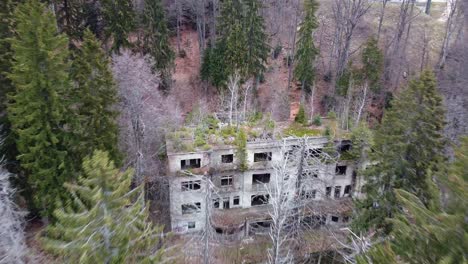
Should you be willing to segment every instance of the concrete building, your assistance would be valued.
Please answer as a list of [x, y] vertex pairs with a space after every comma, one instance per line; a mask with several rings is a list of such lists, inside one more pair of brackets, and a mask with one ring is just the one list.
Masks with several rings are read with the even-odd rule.
[[[274, 164], [285, 162], [286, 154], [299, 149], [305, 153], [309, 153], [308, 160], [319, 157], [329, 142], [328, 138], [320, 135], [299, 138], [292, 136], [282, 137], [274, 136], [247, 139], [243, 155], [239, 151], [239, 147], [231, 143], [214, 144], [200, 148], [180, 148], [186, 143], [192, 144], [196, 136], [185, 131], [185, 138], [178, 133], [179, 138], [169, 137], [167, 141], [168, 171], [170, 179], [170, 206], [172, 230], [178, 234], [203, 230], [208, 221], [218, 232], [239, 236], [248, 235], [252, 226], [264, 226], [268, 224], [270, 205], [267, 187], [275, 184]], [[353, 162], [342, 159], [325, 162], [318, 162], [308, 169], [302, 172], [310, 181], [303, 176], [301, 191], [291, 190], [288, 195], [306, 195], [313, 207], [319, 209], [322, 224], [345, 224], [349, 219], [351, 208], [350, 198], [362, 184], [355, 174]], [[350, 141], [339, 140], [330, 145], [343, 153], [350, 148]], [[287, 166], [290, 173], [298, 174], [297, 161]], [[246, 169], [240, 170], [242, 161], [243, 165]], [[240, 156], [244, 156], [245, 160], [241, 161]], [[232, 143], [236, 140], [231, 138]]]

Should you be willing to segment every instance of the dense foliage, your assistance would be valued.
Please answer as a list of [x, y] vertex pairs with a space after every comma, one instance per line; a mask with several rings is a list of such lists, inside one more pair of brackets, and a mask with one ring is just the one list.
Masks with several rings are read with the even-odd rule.
[[158, 250], [160, 229], [147, 222], [148, 214], [148, 208], [145, 203], [142, 184], [129, 192], [132, 179], [132, 169], [121, 173], [109, 158], [106, 152], [96, 151], [93, 156], [85, 159], [83, 163], [83, 175], [79, 178], [77, 183], [67, 183], [66, 187], [73, 198], [73, 203], [69, 206], [55, 210], [54, 214], [57, 220], [55, 224], [48, 227], [42, 238], [44, 244], [47, 249], [63, 257], [66, 262], [78, 263], [155, 263], [161, 260], [163, 250]]
[[297, 51], [295, 56], [296, 62], [294, 73], [295, 78], [301, 82], [303, 91], [310, 92], [310, 87], [314, 81], [315, 75], [314, 66], [315, 59], [319, 52], [318, 51], [314, 44], [313, 34], [318, 25], [318, 21], [315, 15], [318, 8], [318, 3], [314, 0], [308, 0], [304, 2], [305, 16], [299, 27], [299, 36], [297, 44]]
[[103, 17], [105, 22], [104, 35], [106, 41], [111, 41], [112, 45], [111, 50], [112, 50], [118, 53], [121, 47], [130, 47], [131, 43], [128, 38], [130, 33], [134, 30], [136, 26], [134, 10], [133, 11], [132, 1], [128, 0], [102, 0], [101, 2], [103, 10], [102, 9]]
[[[87, 30], [84, 33], [84, 38], [79, 48], [73, 56], [74, 58], [71, 69], [71, 76], [72, 82], [70, 111], [67, 113], [72, 116], [68, 119], [74, 121], [71, 124], [73, 136], [68, 143], [68, 150], [74, 154], [73, 159], [80, 161], [95, 149], [107, 151], [112, 159], [119, 164], [121, 159], [118, 147], [118, 128], [116, 122], [116, 118], [118, 114], [114, 107], [118, 101], [117, 92], [109, 65], [109, 60], [105, 53], [100, 47], [100, 43], [95, 37], [91, 31]], [[79, 171], [79, 161], [75, 170]]]
[[11, 42], [13, 52], [12, 71], [9, 77], [16, 88], [10, 98], [11, 102], [8, 106], [8, 117], [12, 126], [12, 130], [16, 137], [16, 143], [19, 153], [18, 158], [21, 163], [21, 170], [28, 176], [27, 181], [34, 195], [33, 206], [38, 209], [46, 216], [52, 212], [57, 198], [64, 196], [63, 183], [71, 178], [67, 165], [67, 151], [64, 143], [67, 133], [64, 127], [65, 121], [67, 89], [69, 88], [67, 38], [63, 35], [57, 34], [55, 18], [38, 0], [30, 0], [19, 6], [14, 13], [16, 21], [16, 33]]
[[399, 98], [394, 99], [392, 106], [385, 114], [381, 126], [376, 132], [371, 160], [372, 164], [366, 169], [367, 183], [365, 187], [366, 199], [358, 203], [358, 214], [354, 224], [357, 229], [367, 229], [375, 227], [381, 228], [385, 226], [385, 219], [394, 216], [399, 204], [396, 200], [394, 189], [403, 189], [419, 197], [425, 206], [432, 209], [437, 207], [438, 196], [434, 186], [433, 177], [444, 173], [442, 152], [445, 143], [442, 135], [445, 122], [442, 100], [436, 88], [435, 75], [431, 72], [425, 70], [418, 79], [411, 81], [407, 89], [400, 94]]

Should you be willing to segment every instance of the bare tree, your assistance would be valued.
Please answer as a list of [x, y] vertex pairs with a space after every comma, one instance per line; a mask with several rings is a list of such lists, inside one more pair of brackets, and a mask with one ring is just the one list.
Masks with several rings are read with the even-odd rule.
[[356, 27], [362, 18], [367, 12], [371, 6], [368, 0], [334, 0], [333, 7], [333, 15], [335, 19], [335, 37], [334, 42], [337, 60], [336, 73], [337, 78], [341, 77], [348, 62], [352, 38]]
[[127, 160], [127, 165], [135, 167], [135, 184], [141, 184], [145, 177], [160, 175], [162, 163], [159, 162], [158, 155], [163, 150], [165, 133], [180, 122], [180, 113], [174, 99], [170, 97], [164, 97], [158, 89], [161, 81], [158, 74], [154, 74], [151, 69], [151, 58], [138, 54], [132, 54], [129, 50], [124, 50], [121, 55], [114, 55], [112, 68], [119, 90], [120, 102], [119, 106], [120, 112], [119, 124], [121, 133], [120, 138], [121, 147], [126, 155]]
[[378, 33], [377, 34], [377, 41], [379, 41], [384, 18], [385, 16], [385, 12], [387, 4], [390, 1], [388, 0], [382, 0], [382, 6], [379, 15]]
[[457, 23], [457, 18], [459, 2], [458, 0], [448, 0], [447, 3], [448, 7], [447, 11], [447, 20], [446, 24], [444, 37], [442, 47], [440, 52], [440, 56], [438, 64], [439, 69], [444, 67], [446, 60], [448, 52], [448, 48], [451, 43], [453, 39], [453, 34], [456, 30], [457, 26], [461, 25], [463, 23]]
[[28, 251], [25, 240], [24, 225], [25, 221], [24, 219], [25, 213], [20, 211], [14, 201], [14, 197], [15, 191], [10, 184], [10, 180], [11, 174], [3, 168], [3, 163], [0, 172], [0, 214], [3, 218], [0, 222], [0, 263], [26, 263], [26, 256], [28, 255]]
[[228, 85], [228, 89], [230, 93], [229, 100], [229, 125], [233, 126], [233, 113], [235, 116], [237, 120], [238, 110], [238, 101], [240, 82], [240, 75], [236, 73], [233, 76], [229, 76]]

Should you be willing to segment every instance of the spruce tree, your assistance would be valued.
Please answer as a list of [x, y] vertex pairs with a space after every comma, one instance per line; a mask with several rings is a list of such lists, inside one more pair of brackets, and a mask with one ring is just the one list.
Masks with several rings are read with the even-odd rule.
[[314, 0], [306, 0], [304, 4], [304, 9], [305, 15], [304, 19], [301, 23], [298, 33], [299, 35], [297, 43], [297, 50], [295, 58], [297, 62], [295, 66], [294, 73], [295, 78], [301, 82], [303, 91], [310, 92], [310, 86], [313, 82], [315, 75], [314, 67], [315, 59], [318, 54], [318, 51], [314, 44], [313, 33], [318, 26], [318, 21], [315, 14], [318, 8], [318, 3]]
[[72, 89], [70, 101], [70, 109], [69, 114], [73, 116], [68, 120], [73, 120], [71, 125], [73, 136], [69, 138], [71, 140], [68, 145], [69, 150], [73, 153], [74, 159], [80, 163], [84, 157], [96, 149], [107, 151], [112, 159], [118, 162], [120, 161], [120, 156], [118, 148], [118, 129], [116, 118], [118, 114], [114, 107], [118, 100], [116, 87], [114, 83], [112, 73], [109, 67], [109, 60], [102, 49], [99, 42], [90, 30], [85, 30], [83, 41], [74, 56], [71, 69]]
[[266, 63], [268, 55], [270, 49], [268, 43], [268, 38], [265, 32], [265, 23], [263, 18], [259, 12], [262, 6], [260, 0], [245, 0], [245, 8], [246, 12], [245, 23], [247, 47], [246, 61], [247, 73], [247, 77], [253, 76], [254, 77], [258, 77], [265, 69], [264, 63]]
[[16, 34], [11, 40], [12, 49], [14, 53], [12, 63], [12, 73], [8, 75], [15, 87], [15, 91], [12, 94], [7, 110], [12, 129], [16, 137], [16, 145], [19, 152], [18, 158], [24, 175], [27, 175], [27, 181], [33, 193], [33, 207], [40, 210], [43, 216], [49, 216], [58, 197], [64, 197], [63, 183], [71, 177], [67, 171], [66, 158], [67, 152], [63, 143], [65, 135], [64, 129], [65, 95], [69, 87], [68, 76], [69, 66], [67, 62], [68, 54], [67, 47], [68, 41], [66, 37], [57, 33], [57, 25], [54, 17], [45, 5], [36, 0], [30, 0], [23, 4], [18, 6], [14, 13], [16, 26], [15, 30]]
[[142, 25], [144, 33], [143, 42], [143, 49], [145, 53], [149, 53], [154, 59], [155, 64], [154, 69], [160, 72], [170, 71], [172, 67], [175, 54], [170, 45], [169, 38], [169, 33], [163, 7], [161, 0], [145, 0], [145, 5]]
[[223, 60], [226, 68], [227, 76], [239, 73], [242, 77], [246, 77], [247, 71], [246, 61], [247, 59], [247, 43], [244, 25], [244, 18], [245, 8], [240, 0], [228, 0], [223, 2], [221, 8], [220, 25], [219, 27], [220, 37], [218, 45], [223, 48], [222, 56], [217, 56], [218, 58]]
[[1, 152], [5, 154], [6, 159], [9, 160], [7, 168], [13, 171], [17, 171], [18, 169], [11, 165], [17, 163], [12, 161], [14, 161], [17, 153], [13, 135], [11, 132], [11, 125], [7, 117], [6, 109], [7, 107], [7, 95], [14, 91], [14, 87], [11, 81], [8, 77], [8, 73], [11, 72], [13, 52], [9, 40], [13, 35], [14, 23], [14, 17], [13, 12], [16, 6], [23, 1], [15, 0], [5, 0], [0, 2], [0, 81], [0, 125], [0, 134], [5, 136], [5, 142], [0, 147], [2, 151]]
[[46, 249], [60, 256], [68, 263], [156, 263], [161, 261], [162, 255], [162, 250], [157, 250], [161, 228], [155, 228], [147, 221], [148, 215], [148, 208], [144, 201], [143, 184], [130, 191], [133, 173], [131, 169], [121, 172], [115, 167], [106, 152], [95, 151], [92, 157], [85, 158], [83, 165], [83, 174], [76, 183], [67, 183], [66, 187], [73, 198], [71, 205], [55, 210], [56, 223], [48, 227], [41, 238]]
[[132, 45], [128, 40], [129, 35], [135, 27], [135, 15], [133, 9], [131, 0], [102, 0], [102, 4], [103, 8], [102, 12], [105, 23], [104, 33], [106, 41], [112, 40], [112, 45], [111, 50], [118, 53], [121, 47], [129, 47]]
[[380, 92], [380, 84], [381, 76], [383, 69], [383, 52], [379, 49], [377, 40], [374, 38], [370, 38], [367, 42], [365, 47], [363, 51], [362, 58], [363, 67], [362, 72], [364, 81], [367, 81], [371, 89], [375, 92]]
[[85, 1], [81, 0], [54, 0], [55, 6], [56, 8], [55, 12], [57, 17], [57, 21], [60, 31], [64, 33], [69, 37], [70, 41], [70, 45], [73, 46], [73, 40], [81, 40], [86, 24]]
[[[354, 226], [358, 229], [367, 229], [373, 227], [386, 227], [384, 219], [388, 217], [393, 217], [398, 207], [398, 203], [395, 198], [394, 189], [400, 188], [414, 194], [429, 208], [437, 207], [437, 197], [432, 179], [432, 175], [439, 175], [443, 173], [442, 154], [445, 142], [443, 138], [444, 118], [444, 111], [441, 98], [438, 93], [434, 73], [424, 70], [419, 79], [411, 81], [408, 88], [400, 94], [399, 98], [394, 99], [392, 106], [384, 115], [381, 127], [377, 131], [375, 137], [374, 151], [371, 156], [371, 164], [366, 171], [367, 183], [364, 189], [366, 196], [364, 200], [357, 203], [358, 211], [357, 217], [354, 222]], [[389, 232], [389, 228], [383, 231]]]

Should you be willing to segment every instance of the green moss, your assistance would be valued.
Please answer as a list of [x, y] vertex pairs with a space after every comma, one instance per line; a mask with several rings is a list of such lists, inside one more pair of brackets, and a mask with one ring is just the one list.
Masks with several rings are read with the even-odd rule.
[[287, 136], [294, 136], [298, 137], [311, 136], [320, 136], [322, 133], [323, 132], [319, 129], [313, 129], [306, 127], [301, 126], [297, 124], [293, 124], [289, 127], [287, 128], [282, 132]]
[[225, 139], [232, 137], [234, 137], [236, 136], [236, 132], [235, 127], [231, 126], [227, 126], [221, 129], [221, 136]]

